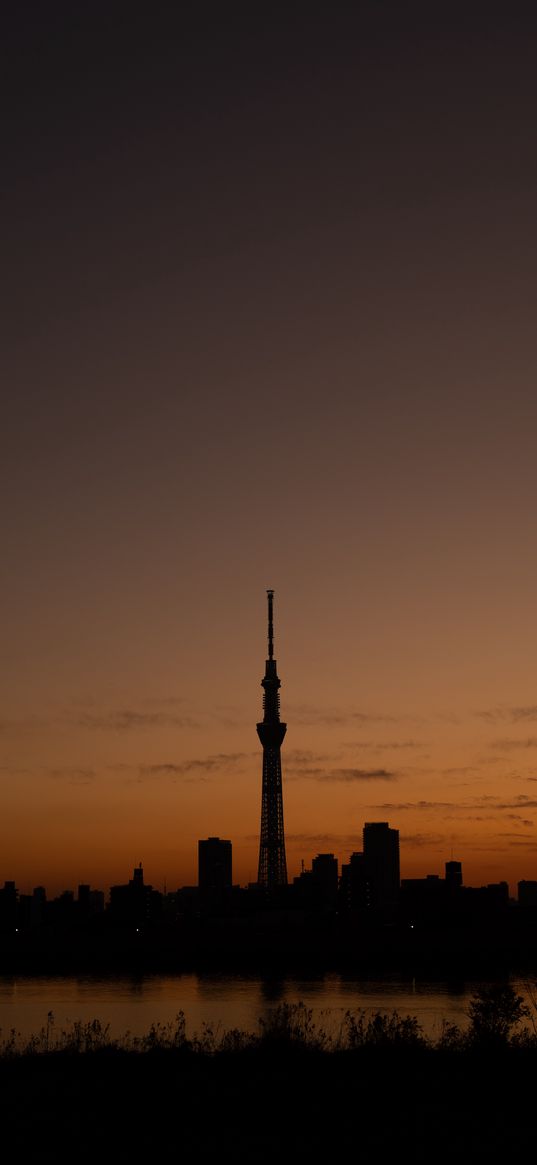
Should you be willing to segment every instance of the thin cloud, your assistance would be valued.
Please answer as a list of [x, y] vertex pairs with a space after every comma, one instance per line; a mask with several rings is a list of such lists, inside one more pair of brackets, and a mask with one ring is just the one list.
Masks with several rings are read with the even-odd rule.
[[500, 810], [508, 810], [520, 808], [527, 809], [533, 809], [537, 808], [537, 800], [532, 800], [524, 798], [517, 798], [514, 802], [500, 803], [492, 807], [494, 807]]
[[515, 723], [528, 722], [537, 722], [537, 705], [532, 704], [523, 706], [497, 706], [490, 709], [479, 710], [475, 712], [476, 716], [490, 723], [507, 722]]
[[455, 802], [447, 802], [420, 800], [415, 802], [395, 803], [385, 803], [373, 805], [370, 807], [377, 810], [394, 812], [411, 811], [452, 811], [465, 812], [483, 809], [490, 811], [527, 810], [537, 808], [537, 800], [532, 800], [524, 794], [520, 794], [511, 801], [501, 801], [497, 798], [490, 795], [484, 795], [471, 801]]
[[442, 834], [428, 833], [403, 834], [403, 832], [400, 837], [401, 845], [410, 848], [420, 848], [432, 846], [441, 846], [445, 844], [445, 838]]
[[294, 723], [303, 725], [322, 724], [328, 726], [337, 726], [348, 722], [348, 715], [336, 712], [331, 712], [321, 708], [317, 709], [308, 707], [296, 707], [288, 709], [288, 714]]
[[377, 723], [381, 722], [388, 723], [396, 723], [404, 718], [401, 717], [396, 717], [392, 715], [381, 713], [364, 713], [360, 711], [350, 712], [349, 719], [362, 723]]
[[286, 842], [293, 846], [304, 846], [309, 845], [313, 846], [330, 845], [341, 847], [353, 846], [361, 843], [361, 837], [359, 833], [353, 834], [342, 834], [330, 832], [320, 832], [318, 833], [299, 833], [286, 835]]
[[347, 782], [379, 780], [386, 781], [394, 781], [398, 779], [397, 774], [383, 768], [368, 770], [353, 768], [339, 768], [327, 773], [321, 779], [328, 781], [340, 781]]
[[147, 765], [141, 765], [138, 770], [141, 777], [178, 776], [183, 775], [187, 771], [184, 765], [169, 762]]
[[247, 753], [220, 753], [201, 758], [194, 758], [180, 762], [162, 762], [151, 764], [140, 765], [138, 770], [139, 780], [163, 777], [182, 778], [196, 776], [201, 780], [205, 779], [209, 775], [241, 766], [245, 759], [249, 759], [253, 754]]
[[286, 769], [292, 767], [297, 769], [303, 766], [309, 767], [314, 764], [326, 763], [338, 758], [338, 754], [321, 752], [314, 752], [310, 750], [290, 749], [292, 750], [285, 750], [284, 759]]
[[[492, 814], [477, 814], [469, 813], [464, 816], [463, 820], [469, 822], [484, 822], [497, 820], [496, 815]], [[444, 820], [456, 820], [460, 825], [461, 819], [460, 813], [446, 813], [444, 816]]]
[[294, 780], [310, 779], [322, 782], [341, 782], [345, 783], [364, 782], [376, 780], [387, 781], [395, 781], [399, 778], [397, 774], [383, 768], [374, 769], [344, 768], [338, 768], [329, 770], [320, 767], [298, 768], [294, 774]]
[[142, 698], [140, 702], [145, 706], [150, 707], [155, 707], [160, 708], [165, 707], [177, 707], [183, 705], [187, 702], [186, 697], [180, 696], [171, 696], [149, 697], [150, 696]]
[[84, 768], [74, 768], [65, 767], [45, 770], [47, 776], [55, 780], [65, 780], [72, 784], [87, 784], [92, 783], [95, 779], [96, 775], [94, 769]]
[[197, 726], [197, 722], [190, 717], [162, 711], [146, 712], [129, 709], [118, 709], [103, 714], [85, 713], [77, 721], [80, 726], [91, 730], [108, 731], [119, 733], [171, 726], [184, 728]]
[[525, 739], [504, 739], [492, 741], [489, 747], [494, 750], [507, 751], [513, 750], [537, 748], [537, 737], [529, 737]]
[[342, 746], [346, 749], [353, 750], [368, 750], [378, 752], [390, 750], [396, 750], [417, 749], [430, 746], [430, 742], [411, 740], [396, 741], [392, 740], [387, 742], [373, 741], [352, 741], [344, 742]]
[[353, 722], [362, 724], [377, 723], [396, 723], [402, 719], [409, 719], [404, 717], [397, 717], [384, 713], [367, 713], [350, 709], [328, 709], [323, 706], [299, 705], [289, 707], [289, 714], [296, 724], [323, 724], [329, 726], [334, 726], [346, 724]]
[[466, 775], [469, 773], [476, 772], [480, 771], [474, 766], [462, 766], [460, 767], [456, 767], [441, 769], [440, 772], [441, 775], [446, 776]]
[[285, 766], [284, 773], [284, 780], [293, 782], [305, 779], [321, 780], [326, 772], [326, 768], [316, 767], [303, 767]]
[[394, 812], [412, 810], [430, 810], [463, 808], [467, 806], [458, 806], [450, 802], [429, 801], [423, 800], [416, 802], [392, 803], [383, 803], [370, 806], [370, 808], [381, 811], [389, 811]]
[[506, 719], [505, 710], [500, 708], [493, 708], [491, 709], [487, 709], [475, 710], [474, 715], [478, 718], [484, 720], [489, 723], [495, 723]]

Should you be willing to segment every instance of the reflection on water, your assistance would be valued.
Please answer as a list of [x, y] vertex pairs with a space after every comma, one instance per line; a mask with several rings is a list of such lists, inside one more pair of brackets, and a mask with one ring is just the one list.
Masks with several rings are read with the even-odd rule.
[[285, 979], [280, 979], [268, 978], [260, 982], [260, 996], [264, 1003], [268, 1004], [281, 1002], [285, 997]]
[[[104, 979], [77, 977], [28, 978], [24, 977], [0, 977], [0, 1028], [4, 1037], [12, 1028], [26, 1036], [46, 1025], [47, 1013], [52, 1011], [57, 1030], [77, 1020], [86, 1022], [95, 1018], [110, 1026], [111, 1034], [118, 1036], [127, 1031], [140, 1036], [153, 1024], [171, 1022], [180, 1010], [185, 1012], [189, 1035], [208, 1024], [221, 1030], [235, 1027], [251, 1031], [257, 1031], [259, 1017], [282, 1001], [292, 1002], [303, 1001], [324, 1024], [337, 1032], [346, 1010], [363, 1009], [369, 1014], [378, 1010], [416, 1016], [428, 1036], [438, 1038], [445, 1020], [466, 1027], [466, 1009], [476, 985], [459, 981], [442, 983], [392, 978], [361, 981], [334, 973], [310, 980], [292, 978], [280, 979], [245, 976], [185, 974], [176, 976], [112, 977]], [[514, 988], [526, 997], [529, 989], [523, 981], [513, 980]]]

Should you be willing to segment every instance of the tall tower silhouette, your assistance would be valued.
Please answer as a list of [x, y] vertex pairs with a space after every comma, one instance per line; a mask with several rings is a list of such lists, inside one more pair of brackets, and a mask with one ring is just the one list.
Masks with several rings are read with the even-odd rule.
[[264, 714], [262, 722], [257, 724], [257, 732], [263, 748], [262, 797], [258, 884], [270, 890], [287, 884], [287, 876], [284, 831], [281, 762], [280, 748], [286, 733], [287, 724], [280, 722], [280, 701], [279, 692], [280, 684], [273, 655], [273, 590], [268, 590], [268, 656], [264, 678], [261, 683], [264, 690], [263, 705]]

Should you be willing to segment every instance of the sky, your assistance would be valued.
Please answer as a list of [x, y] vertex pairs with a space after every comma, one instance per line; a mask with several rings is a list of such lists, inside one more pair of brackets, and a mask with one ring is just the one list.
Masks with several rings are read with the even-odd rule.
[[291, 878], [320, 851], [345, 859], [360, 847], [363, 822], [381, 820], [400, 830], [402, 877], [442, 873], [446, 859], [461, 859], [466, 885], [537, 878], [536, 372], [537, 16], [531, 3], [373, 1], [345, 3], [29, 3], [7, 7], [1, 18], [2, 158], [1, 529], [0, 881], [13, 878], [22, 891], [125, 882], [138, 862], [158, 889], [197, 882], [197, 839], [214, 835], [232, 839], [236, 883], [257, 878], [262, 760], [257, 733], [266, 650], [266, 587], [275, 589], [275, 646], [287, 734], [282, 753], [288, 870]]

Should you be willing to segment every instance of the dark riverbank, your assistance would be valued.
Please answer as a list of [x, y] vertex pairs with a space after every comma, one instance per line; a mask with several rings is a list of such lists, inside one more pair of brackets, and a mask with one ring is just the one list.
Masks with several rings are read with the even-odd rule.
[[294, 914], [244, 919], [196, 919], [177, 924], [162, 923], [143, 926], [115, 926], [106, 916], [85, 927], [47, 927], [0, 935], [0, 973], [47, 974], [159, 972], [174, 973], [197, 971], [258, 972], [323, 974], [330, 971], [362, 975], [395, 972], [432, 978], [450, 975], [481, 979], [510, 973], [537, 974], [537, 924], [521, 924], [518, 918], [479, 924], [454, 926], [412, 926], [397, 924], [381, 926], [343, 925], [336, 919], [304, 919]]
[[171, 1025], [152, 1027], [144, 1037], [113, 1039], [97, 1021], [56, 1032], [52, 1020], [30, 1041], [7, 1037], [0, 1048], [0, 1096], [2, 1144], [8, 1159], [45, 1163], [102, 1159], [123, 1162], [188, 1159], [268, 1162], [285, 1150], [286, 1157], [317, 1160], [346, 1154], [367, 1159], [390, 1152], [414, 1162], [519, 1159], [534, 1147], [534, 1078], [537, 1056], [534, 1000], [530, 1008], [510, 985], [498, 986], [478, 989], [468, 1007], [469, 1029], [447, 1026], [435, 1042], [426, 1039], [416, 1019], [391, 1013], [348, 1012], [341, 1033], [335, 1038], [313, 1022], [313, 1012], [302, 1004], [282, 1005], [260, 1022], [257, 1034], [232, 1030], [219, 1034], [206, 1027], [200, 1035], [188, 1038], [183, 1014]]
[[222, 1053], [215, 1056], [150, 1053], [51, 1054], [0, 1062], [2, 1141], [5, 1159], [42, 1163], [112, 1161], [119, 1163], [228, 1159], [236, 1163], [269, 1162], [284, 1151], [293, 1160], [333, 1160], [336, 1155], [367, 1161], [387, 1152], [415, 1162], [521, 1160], [535, 1145], [534, 1088], [536, 1053], [508, 1050], [491, 1054], [388, 1049], [338, 1053], [287, 1050]]

